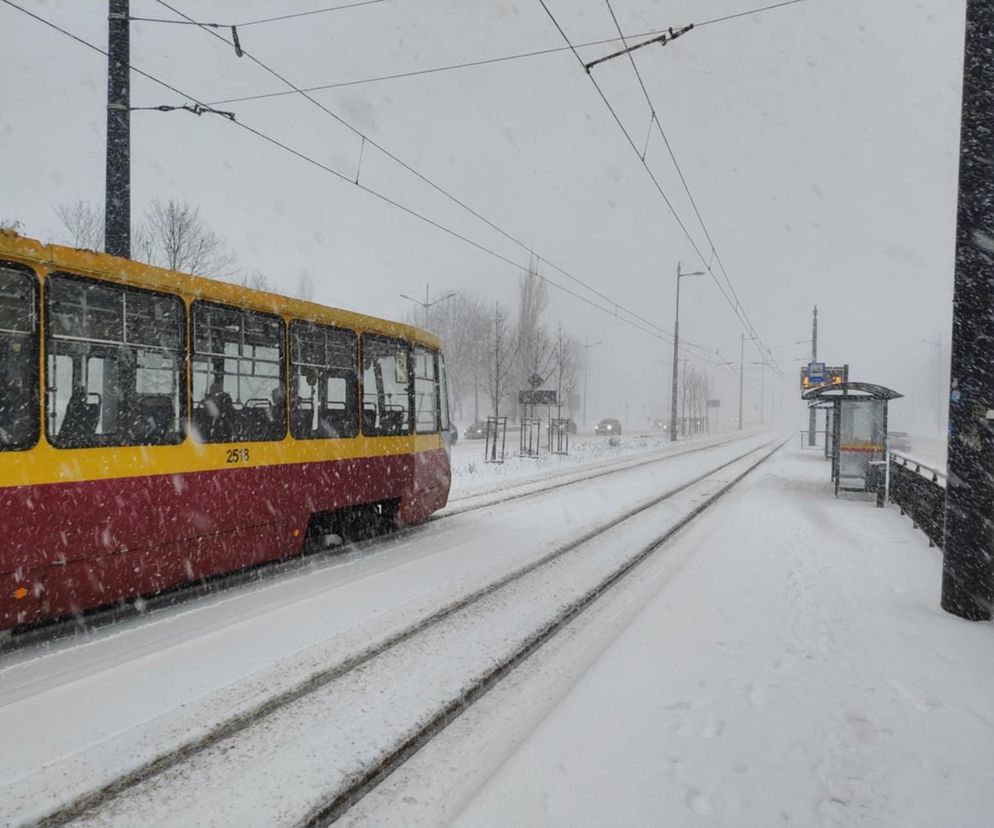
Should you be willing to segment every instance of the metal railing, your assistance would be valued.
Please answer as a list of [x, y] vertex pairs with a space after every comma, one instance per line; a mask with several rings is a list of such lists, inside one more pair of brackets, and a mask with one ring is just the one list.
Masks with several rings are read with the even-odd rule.
[[889, 456], [889, 499], [899, 507], [902, 515], [907, 514], [912, 520], [915, 528], [920, 528], [928, 538], [930, 546], [942, 547], [945, 515], [946, 477], [944, 472], [898, 453], [891, 452]]

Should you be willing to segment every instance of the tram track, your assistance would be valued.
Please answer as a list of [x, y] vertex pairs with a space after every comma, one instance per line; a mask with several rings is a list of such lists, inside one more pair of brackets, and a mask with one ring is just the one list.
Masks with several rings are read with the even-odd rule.
[[[415, 623], [316, 673], [285, 691], [223, 721], [201, 737], [185, 743], [124, 774], [43, 817], [38, 825], [57, 825], [87, 817], [130, 792], [190, 762], [281, 713], [314, 696], [337, 681], [355, 673], [482, 602], [553, 565], [622, 524], [691, 489], [703, 481], [749, 458], [747, 468], [699, 503], [649, 543], [533, 632], [515, 649], [428, 717], [417, 729], [373, 763], [352, 775], [347, 784], [328, 796], [307, 818], [308, 825], [322, 825], [334, 820], [392, 772], [444, 726], [596, 600], [598, 596], [621, 579], [769, 457], [781, 446], [767, 443], [743, 453], [649, 499], [526, 564], [453, 601]], [[758, 461], [750, 456], [760, 453]]]
[[[317, 562], [333, 562], [341, 555], [342, 547], [305, 552], [286, 558], [264, 562], [247, 568], [205, 579], [71, 617], [0, 634], [0, 656], [41, 644], [49, 644], [84, 636], [129, 619], [149, 616], [157, 611], [183, 605], [208, 596], [214, 597], [247, 585], [257, 585], [265, 579], [293, 574]], [[355, 542], [346, 546], [364, 551], [380, 544], [386, 539], [401, 539], [425, 525], [523, 499], [542, 496], [568, 487], [619, 474], [642, 467], [715, 449], [746, 439], [752, 439], [756, 435], [737, 436], [675, 451], [657, 450], [651, 456], [607, 461], [542, 479], [515, 482], [494, 490], [467, 495], [450, 501], [450, 505], [421, 523], [399, 529], [387, 535]]]

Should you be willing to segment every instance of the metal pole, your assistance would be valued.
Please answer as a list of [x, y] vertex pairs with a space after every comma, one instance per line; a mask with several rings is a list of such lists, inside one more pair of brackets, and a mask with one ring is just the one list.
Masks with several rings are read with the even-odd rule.
[[743, 389], [744, 367], [744, 343], [745, 339], [743, 331], [740, 341], [740, 371], [739, 394], [738, 421], [738, 430], [742, 431], [743, 425]]
[[429, 298], [429, 283], [426, 283], [426, 291], [424, 307], [424, 317], [425, 321], [424, 324], [425, 330], [428, 330], [429, 312], [430, 305]]
[[[812, 447], [816, 445], [816, 411], [813, 409], [809, 409], [808, 446]], [[817, 362], [817, 319], [818, 315], [817, 306], [814, 306], [813, 315], [812, 340], [811, 339], [812, 351], [812, 355], [811, 362]]]
[[761, 414], [760, 421], [761, 425], [765, 425], [765, 362], [761, 367]]
[[108, 74], [105, 197], [105, 251], [113, 255], [130, 258], [130, 91], [129, 0], [109, 0], [108, 25]]
[[994, 6], [987, 0], [968, 0], [966, 13], [953, 316], [949, 417], [948, 464], [941, 605], [946, 611], [969, 620], [991, 620], [994, 597], [994, 478], [994, 431], [989, 417], [994, 416], [994, 327], [994, 270], [990, 263], [990, 241], [994, 235], [994, 177], [990, 173], [990, 160], [994, 155], [994, 109], [991, 105], [991, 91], [994, 87], [994, 63], [989, 56], [994, 47]]
[[676, 305], [674, 331], [673, 354], [673, 367], [671, 388], [670, 440], [674, 442], [677, 438], [677, 405], [678, 383], [678, 360], [679, 338], [679, 309], [681, 270], [680, 262], [678, 263], [676, 285]]
[[585, 343], [584, 378], [583, 414], [583, 426], [586, 427], [587, 423], [587, 402], [588, 390], [589, 368], [589, 353], [590, 351], [589, 336], [588, 336]]

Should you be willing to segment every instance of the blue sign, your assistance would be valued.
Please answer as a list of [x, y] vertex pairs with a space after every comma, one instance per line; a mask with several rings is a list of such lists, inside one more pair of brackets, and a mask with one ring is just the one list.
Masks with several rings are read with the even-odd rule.
[[811, 362], [808, 366], [808, 378], [813, 385], [826, 383], [825, 363]]

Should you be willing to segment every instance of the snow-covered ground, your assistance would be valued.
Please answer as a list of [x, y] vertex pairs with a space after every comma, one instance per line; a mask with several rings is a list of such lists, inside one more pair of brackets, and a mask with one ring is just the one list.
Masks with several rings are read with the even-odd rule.
[[896, 509], [877, 510], [868, 500], [832, 498], [825, 461], [809, 451], [784, 450], [644, 569], [637, 585], [617, 593], [579, 621], [467, 714], [350, 814], [350, 825], [378, 823], [484, 825], [916, 825], [990, 826], [994, 804], [994, 626], [959, 620], [938, 609], [941, 557]]
[[[746, 439], [673, 457], [661, 451], [661, 462], [641, 465], [609, 478], [601, 477], [550, 492], [435, 522], [330, 560], [317, 560], [290, 574], [98, 631], [86, 640], [12, 653], [0, 663], [0, 727], [19, 750], [0, 753], [0, 795], [13, 821], [31, 819], [209, 730], [214, 723], [250, 708], [484, 584], [587, 531], [654, 493], [679, 484], [764, 443], [764, 436]], [[683, 444], [672, 449], [679, 453], [697, 447]]]
[[[994, 626], [957, 620], [938, 609], [941, 557], [895, 508], [879, 510], [867, 498], [833, 499], [826, 461], [792, 442], [527, 660], [347, 814], [346, 824], [465, 825], [989, 825], [994, 785]], [[0, 667], [0, 727], [16, 751], [0, 751], [0, 797], [12, 824], [33, 818], [288, 688], [503, 573], [561, 546], [611, 516], [765, 443], [759, 435], [436, 522], [390, 541], [260, 584], [97, 633], [87, 642], [12, 655]], [[614, 559], [705, 498], [708, 488], [696, 488], [599, 541], [595, 557], [548, 579], [548, 599], [531, 584], [476, 634], [470, 616], [387, 672], [411, 684], [370, 673], [307, 703], [304, 730], [299, 715], [271, 719], [246, 747], [211, 749], [194, 766], [141, 786], [95, 819], [95, 824], [293, 824], [321, 789], [397, 731], [465, 668], [510, 644], [541, 616], [542, 606], [568, 600], [569, 581]]]

